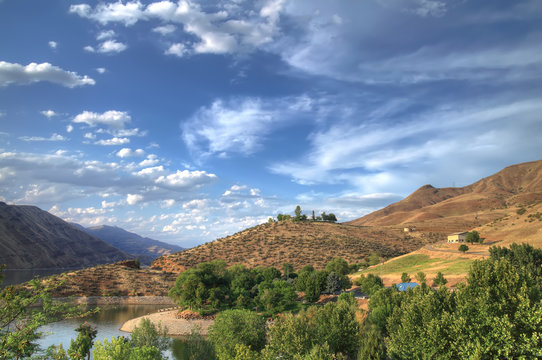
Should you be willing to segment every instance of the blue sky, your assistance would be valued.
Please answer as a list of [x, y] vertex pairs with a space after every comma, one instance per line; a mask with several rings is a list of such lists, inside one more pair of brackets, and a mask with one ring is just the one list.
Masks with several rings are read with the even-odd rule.
[[542, 158], [542, 5], [541, 1], [405, 0], [319, 1], [120, 1], [82, 2], [62, 0], [0, 0], [0, 199], [9, 203], [36, 205], [63, 218], [86, 226], [108, 224], [187, 247], [224, 236], [264, 221], [280, 212], [291, 213], [298, 203], [306, 212], [334, 212], [341, 221], [352, 220], [402, 198], [426, 183], [439, 187], [465, 186], [512, 164]]

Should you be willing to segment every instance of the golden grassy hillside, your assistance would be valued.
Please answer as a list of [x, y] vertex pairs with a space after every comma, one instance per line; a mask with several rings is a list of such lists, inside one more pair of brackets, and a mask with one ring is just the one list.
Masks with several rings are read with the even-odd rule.
[[317, 268], [322, 268], [332, 259], [336, 257], [342, 257], [350, 263], [360, 262], [368, 257], [371, 253], [376, 252], [385, 257], [394, 257], [417, 249], [427, 243], [435, 242], [444, 238], [444, 234], [435, 233], [410, 235], [403, 233], [402, 229], [360, 227], [330, 223], [281, 221], [283, 222], [268, 223], [253, 227], [233, 235], [207, 243], [191, 249], [167, 256], [160, 257], [153, 262], [151, 268], [174, 272], [179, 272], [198, 264], [216, 259], [222, 259], [229, 264], [241, 263], [249, 267], [262, 266], [274, 266], [280, 268], [281, 264], [285, 262], [293, 263], [295, 270], [310, 263]]

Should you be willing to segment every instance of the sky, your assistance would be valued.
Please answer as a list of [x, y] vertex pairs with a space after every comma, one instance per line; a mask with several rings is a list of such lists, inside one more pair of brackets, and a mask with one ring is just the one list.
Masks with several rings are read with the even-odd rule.
[[427, 183], [437, 187], [466, 186], [511, 164], [542, 159], [542, 2], [538, 0], [366, 0], [154, 1], [0, 0], [0, 200], [13, 204], [35, 205], [64, 219], [87, 226], [111, 225], [187, 248], [231, 234], [301, 206], [305, 213], [333, 212], [341, 222], [355, 219], [403, 198]]

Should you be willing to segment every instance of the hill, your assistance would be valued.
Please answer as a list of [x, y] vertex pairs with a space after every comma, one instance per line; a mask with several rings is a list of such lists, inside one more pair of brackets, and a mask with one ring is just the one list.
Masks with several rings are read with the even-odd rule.
[[376, 252], [385, 257], [393, 257], [401, 255], [419, 248], [425, 244], [444, 239], [437, 234], [418, 236], [411, 236], [398, 229], [381, 229], [320, 222], [304, 222], [283, 221], [259, 225], [227, 237], [192, 248], [179, 253], [160, 257], [153, 262], [151, 268], [172, 272], [179, 272], [198, 264], [216, 259], [222, 259], [229, 264], [241, 263], [249, 267], [262, 266], [274, 266], [278, 268], [285, 262], [293, 263], [295, 270], [309, 264], [321, 269], [332, 259], [336, 257], [342, 257], [350, 263], [356, 263], [366, 259], [371, 253]]
[[0, 202], [0, 264], [6, 264], [9, 269], [46, 268], [64, 268], [90, 266], [105, 263], [110, 263], [129, 258], [131, 256], [109, 244], [77, 229], [72, 225], [53, 215], [34, 206], [22, 206], [10, 205]]
[[162, 255], [167, 255], [184, 250], [184, 248], [156, 240], [144, 237], [117, 227], [103, 225], [94, 227], [86, 228], [79, 225], [80, 229], [91, 235], [108, 243], [117, 248], [138, 258], [143, 265], [150, 265], [153, 260]]
[[74, 271], [66, 272], [59, 275], [50, 276], [50, 279], [62, 281], [62, 285], [56, 289], [53, 295], [55, 297], [84, 296], [167, 296], [168, 292], [174, 285], [177, 275], [155, 270], [132, 268], [129, 260], [119, 263], [96, 266]]
[[362, 226], [406, 226], [415, 227], [420, 231], [432, 231], [448, 233], [473, 229], [506, 217], [516, 208], [534, 206], [542, 202], [542, 159], [541, 161], [529, 162], [510, 166], [495, 174], [480, 180], [473, 184], [459, 188], [436, 188], [430, 185], [423, 186], [406, 198], [400, 201], [358, 219], [348, 222], [348, 224]]

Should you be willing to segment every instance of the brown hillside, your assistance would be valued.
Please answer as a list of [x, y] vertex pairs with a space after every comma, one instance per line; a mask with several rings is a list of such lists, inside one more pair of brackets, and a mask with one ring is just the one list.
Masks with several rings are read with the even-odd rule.
[[435, 188], [430, 185], [425, 185], [403, 200], [348, 223], [353, 225], [364, 226], [401, 226], [405, 225], [414, 226], [423, 231], [451, 232], [471, 229], [489, 223], [506, 215], [511, 206], [529, 206], [542, 201], [542, 160], [510, 166], [495, 174], [468, 186], [460, 188]]
[[164, 270], [170, 272], [179, 272], [203, 262], [219, 259], [223, 259], [229, 264], [241, 263], [249, 267], [262, 266], [274, 266], [280, 268], [281, 264], [285, 262], [292, 263], [296, 269], [309, 264], [321, 269], [332, 259], [336, 257], [342, 257], [350, 263], [355, 263], [364, 260], [373, 252], [377, 252], [386, 257], [394, 257], [419, 248], [425, 244], [443, 239], [442, 234], [426, 234], [405, 235], [400, 229], [377, 229], [329, 223], [283, 221], [279, 222], [262, 224], [227, 237], [187, 250], [167, 256], [160, 257], [153, 262], [151, 268]]
[[56, 280], [63, 281], [63, 283], [55, 292], [53, 296], [58, 297], [81, 296], [167, 296], [168, 292], [174, 285], [177, 275], [156, 270], [144, 269], [137, 269], [117, 263], [117, 264], [100, 265], [93, 267], [51, 276], [50, 278]]

